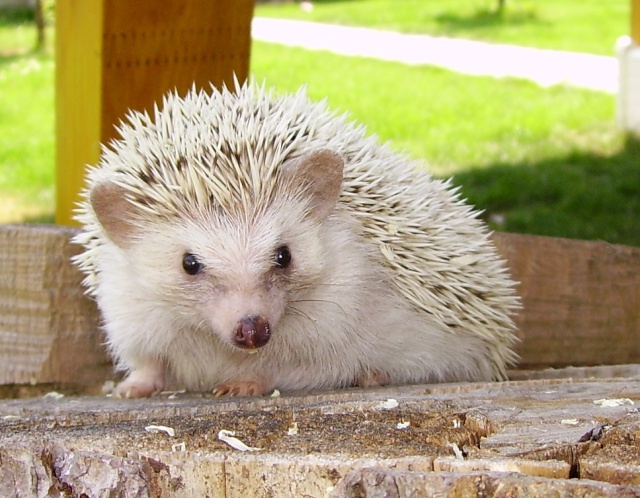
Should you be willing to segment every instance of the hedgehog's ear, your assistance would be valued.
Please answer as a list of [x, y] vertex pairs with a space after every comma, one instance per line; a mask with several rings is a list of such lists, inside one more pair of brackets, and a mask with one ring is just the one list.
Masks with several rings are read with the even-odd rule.
[[122, 187], [110, 182], [103, 182], [92, 187], [90, 194], [90, 202], [98, 220], [106, 232], [109, 238], [117, 245], [124, 248], [130, 245], [135, 227], [133, 220], [135, 219], [136, 209], [126, 198], [125, 191]]
[[301, 157], [290, 171], [293, 181], [301, 185], [306, 185], [311, 195], [312, 204], [310, 215], [322, 221], [327, 217], [336, 205], [340, 194], [343, 179], [344, 161], [340, 155], [328, 149], [324, 149], [308, 153]]

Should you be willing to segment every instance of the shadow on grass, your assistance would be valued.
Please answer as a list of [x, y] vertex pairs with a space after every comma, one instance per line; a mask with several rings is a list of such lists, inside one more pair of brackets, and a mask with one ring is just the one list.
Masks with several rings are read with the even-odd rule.
[[453, 180], [454, 184], [460, 186], [463, 196], [480, 209], [484, 209], [482, 216], [494, 230], [552, 236], [604, 241], [635, 246], [640, 246], [640, 139], [628, 138], [624, 147], [618, 154], [607, 157], [576, 153], [563, 158], [551, 159], [531, 164], [499, 164], [458, 173]]
[[55, 215], [52, 211], [51, 213], [45, 213], [34, 216], [28, 217], [24, 221], [24, 223], [31, 224], [55, 224]]
[[4, 50], [0, 49], [0, 69], [6, 66], [8, 66], [15, 62], [22, 60], [26, 56], [30, 55], [30, 52], [21, 50]]
[[32, 24], [35, 19], [34, 8], [14, 7], [0, 7], [0, 26], [14, 27], [25, 24]]
[[524, 9], [513, 9], [508, 7], [502, 10], [479, 9], [470, 14], [463, 14], [455, 12], [446, 12], [435, 16], [434, 20], [451, 31], [497, 27], [505, 25], [514, 26], [525, 24], [542, 23], [534, 9], [530, 8]]

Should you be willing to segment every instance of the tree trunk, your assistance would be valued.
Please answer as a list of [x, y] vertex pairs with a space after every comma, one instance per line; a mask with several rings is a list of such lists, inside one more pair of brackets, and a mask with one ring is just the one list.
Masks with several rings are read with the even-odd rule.
[[35, 21], [37, 29], [37, 33], [36, 50], [42, 50], [45, 46], [46, 37], [45, 36], [45, 30], [46, 24], [44, 11], [43, 0], [36, 0], [35, 5]]

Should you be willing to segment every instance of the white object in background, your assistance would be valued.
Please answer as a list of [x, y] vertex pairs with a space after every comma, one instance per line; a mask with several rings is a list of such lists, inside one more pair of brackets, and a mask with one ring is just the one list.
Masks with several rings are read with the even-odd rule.
[[636, 133], [640, 133], [640, 46], [634, 44], [630, 37], [624, 36], [619, 39], [616, 44], [616, 50], [619, 62], [619, 87], [617, 105], [617, 113], [619, 125], [625, 130]]

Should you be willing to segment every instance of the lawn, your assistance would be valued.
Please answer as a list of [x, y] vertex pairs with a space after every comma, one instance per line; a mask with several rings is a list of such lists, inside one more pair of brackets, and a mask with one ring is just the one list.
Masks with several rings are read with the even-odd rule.
[[291, 2], [259, 4], [254, 12], [257, 16], [289, 18], [303, 20], [361, 26], [415, 33], [466, 38], [494, 42], [607, 55], [613, 55], [616, 40], [622, 35], [628, 34], [630, 25], [630, 0], [506, 0], [506, 9], [501, 12], [497, 11], [497, 0], [314, 0], [312, 12], [302, 10], [299, 4]]
[[494, 229], [535, 234], [604, 240], [640, 246], [640, 163], [637, 143], [620, 133], [614, 121], [614, 97], [603, 93], [561, 86], [544, 89], [530, 82], [512, 79], [497, 80], [487, 77], [470, 77], [431, 67], [412, 67], [395, 63], [375, 61], [254, 42], [252, 58], [253, 75], [259, 80], [265, 79], [281, 91], [292, 91], [306, 83], [309, 95], [315, 99], [326, 98], [331, 108], [349, 112], [352, 118], [367, 125], [369, 131], [399, 150], [426, 161], [431, 172], [440, 177], [452, 176], [470, 202], [484, 210], [484, 216]]
[[518, 162], [535, 161], [586, 149], [608, 153], [614, 151], [619, 144], [613, 120], [615, 98], [604, 93], [559, 86], [543, 89], [531, 82], [508, 78], [499, 80], [489, 77], [471, 77], [429, 66], [411, 66], [362, 58], [349, 58], [332, 54], [257, 42], [253, 44], [252, 71], [257, 80], [265, 80], [282, 91], [295, 91], [300, 85], [307, 85], [309, 95], [316, 100], [326, 98], [331, 108], [347, 112], [384, 140], [392, 140], [393, 146], [429, 160], [433, 173], [448, 175], [470, 166], [483, 167], [503, 161]]
[[27, 220], [53, 220], [52, 207], [54, 203], [54, 64], [51, 50], [39, 52], [33, 50], [36, 39], [36, 32], [29, 13], [24, 11], [0, 11], [0, 223]]
[[[292, 91], [305, 83], [312, 99], [327, 99], [330, 107], [346, 112], [395, 148], [425, 161], [430, 171], [441, 178], [453, 175], [455, 184], [462, 186], [463, 195], [482, 210], [493, 228], [509, 231], [602, 240], [640, 246], [640, 145], [618, 132], [614, 120], [615, 99], [612, 95], [566, 87], [541, 88], [527, 81], [465, 76], [433, 67], [415, 67], [254, 42], [252, 54], [252, 75], [260, 81], [264, 79], [279, 91]], [[53, 63], [51, 51], [40, 53], [28, 50], [36, 33], [27, 22], [0, 20], [0, 222], [51, 219], [54, 194], [53, 87]], [[534, 5], [541, 12], [545, 4], [542, 0]], [[383, 4], [369, 0], [360, 0], [361, 4]], [[359, 2], [334, 2], [346, 6]], [[316, 14], [324, 2], [316, 2]]]

